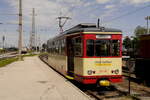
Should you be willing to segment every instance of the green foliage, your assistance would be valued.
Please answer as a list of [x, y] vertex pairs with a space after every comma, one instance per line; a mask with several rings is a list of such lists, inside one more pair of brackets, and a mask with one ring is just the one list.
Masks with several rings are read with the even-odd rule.
[[138, 47], [139, 38], [135, 37], [134, 37], [132, 41], [131, 46], [132, 48], [137, 49]]
[[45, 51], [47, 48], [48, 47], [46, 43], [45, 42], [42, 46], [42, 49]]
[[147, 29], [143, 27], [139, 26], [138, 25], [134, 31], [135, 36], [138, 37], [141, 35], [145, 34], [147, 31]]
[[5, 50], [4, 49], [0, 49], [0, 54], [6, 53], [5, 52]]
[[[0, 67], [6, 66], [7, 65], [15, 61], [18, 61], [18, 57], [13, 57], [15, 58], [9, 58], [1, 60], [0, 61]], [[22, 58], [26, 57], [35, 56], [38, 54], [28, 54], [26, 55], [22, 55]]]
[[7, 58], [9, 59], [0, 60], [0, 67], [1, 67], [5, 66], [13, 62], [18, 60], [18, 58]]
[[45, 55], [49, 55], [48, 54], [47, 52], [43, 52], [38, 55], [40, 56]]
[[127, 36], [126, 37], [123, 41], [123, 44], [126, 49], [132, 48], [131, 47], [131, 43], [132, 43], [130, 38]]
[[141, 26], [137, 26], [134, 31], [134, 35], [136, 36], [129, 38], [128, 36], [123, 40], [123, 44], [126, 49], [130, 51], [127, 52], [131, 52], [129, 54], [134, 56], [137, 55], [138, 50], [139, 46], [139, 36], [142, 35], [146, 34], [147, 33], [147, 29], [146, 28]]
[[22, 55], [22, 57], [27, 57], [36, 56], [38, 54], [31, 54], [33, 53], [30, 54]]

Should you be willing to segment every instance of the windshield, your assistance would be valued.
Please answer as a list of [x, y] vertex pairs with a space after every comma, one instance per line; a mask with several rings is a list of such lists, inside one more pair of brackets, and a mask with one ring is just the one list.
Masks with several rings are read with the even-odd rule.
[[103, 57], [110, 56], [120, 56], [120, 41], [118, 40], [94, 40], [90, 39], [86, 41], [87, 43], [87, 56], [91, 56], [89, 57], [94, 56], [98, 56], [96, 57], [105, 56]]

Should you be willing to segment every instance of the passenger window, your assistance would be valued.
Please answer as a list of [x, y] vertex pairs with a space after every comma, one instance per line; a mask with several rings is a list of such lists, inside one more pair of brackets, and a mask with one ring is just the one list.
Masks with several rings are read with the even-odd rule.
[[82, 56], [82, 41], [80, 36], [79, 38], [77, 38], [73, 39], [74, 52], [74, 56]]
[[87, 44], [86, 55], [92, 57], [90, 56], [94, 56], [94, 40], [87, 40], [86, 43]]
[[61, 42], [61, 54], [64, 55], [65, 53], [65, 40], [64, 38]]

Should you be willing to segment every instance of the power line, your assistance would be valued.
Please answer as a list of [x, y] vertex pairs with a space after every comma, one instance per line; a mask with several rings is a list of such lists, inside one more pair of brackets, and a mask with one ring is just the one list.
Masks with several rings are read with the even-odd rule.
[[119, 19], [130, 15], [140, 11], [148, 7], [150, 7], [150, 5], [148, 5], [143, 7], [142, 7], [132, 11], [126, 13], [120, 16], [113, 18], [109, 20], [105, 21], [104, 22], [103, 24], [112, 22], [113, 21], [118, 20]]
[[16, 14], [14, 13], [15, 14], [9, 13], [0, 13], [0, 15], [18, 15], [20, 14]]
[[70, 12], [71, 11], [72, 11], [77, 7], [75, 6], [73, 7], [69, 10], [67, 10], [69, 11], [65, 13], [64, 16], [67, 16]]

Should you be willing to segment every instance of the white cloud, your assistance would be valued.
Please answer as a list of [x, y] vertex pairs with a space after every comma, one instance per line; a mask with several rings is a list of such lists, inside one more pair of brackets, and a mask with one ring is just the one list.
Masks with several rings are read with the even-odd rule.
[[[72, 17], [72, 20], [67, 22], [65, 28], [71, 27], [71, 25], [74, 25], [82, 22], [83, 21], [87, 21], [87, 22], [91, 20], [91, 22], [95, 20], [95, 19], [99, 17], [103, 19], [109, 18], [116, 15], [115, 14], [119, 8], [124, 7], [128, 5], [139, 5], [145, 3], [149, 3], [150, 1], [150, 0], [22, 0], [23, 2], [23, 15], [24, 19], [23, 24], [24, 22], [24, 27], [28, 27], [28, 29], [26, 28], [23, 29], [27, 31], [25, 32], [29, 35], [30, 34], [26, 32], [29, 32], [31, 25], [31, 20], [32, 8], [35, 8], [35, 11], [37, 15], [36, 18], [36, 23], [38, 30], [43, 29], [49, 29], [49, 32], [41, 32], [43, 41], [51, 36], [53, 36], [59, 31], [58, 26], [58, 20], [55, 19], [59, 16], [61, 11], [63, 16], [65, 14], [70, 17]], [[11, 11], [15, 11], [11, 13], [18, 13], [18, 1], [20, 0], [3, 0], [7, 2], [8, 2], [12, 9]], [[14, 21], [12, 21], [12, 23], [17, 23]], [[17, 19], [13, 19], [18, 21]], [[100, 4], [101, 6], [98, 5]], [[94, 20], [91, 19], [93, 18]]]
[[109, 9], [109, 10], [104, 12], [100, 17], [101, 18], [103, 18], [113, 16], [113, 13], [117, 11], [117, 9]]
[[95, 0], [98, 2], [96, 3], [103, 4], [110, 2], [112, 0]]
[[[36, 30], [45, 29], [49, 29], [49, 30], [45, 32], [41, 32], [42, 35], [41, 36], [42, 41], [44, 41], [53, 36], [59, 31], [58, 26], [58, 20], [56, 19], [59, 15], [60, 17], [60, 12], [62, 12], [62, 16], [63, 15], [67, 14], [67, 16], [72, 17], [74, 17], [73, 14], [72, 8], [80, 6], [84, 4], [82, 0], [22, 0], [23, 8], [23, 20], [24, 26], [23, 24], [24, 29], [26, 32], [24, 34], [24, 38], [28, 38], [30, 37], [26, 35], [27, 34], [29, 35], [29, 33], [31, 29], [32, 10], [32, 8], [35, 8], [36, 15], [35, 20], [36, 18], [36, 22], [35, 22], [38, 29]], [[18, 13], [18, 1], [20, 0], [6, 0], [6, 1], [11, 7], [13, 12], [11, 13]], [[18, 23], [19, 22], [13, 21], [10, 22], [14, 23]], [[27, 41], [29, 40], [25, 40], [25, 43], [29, 42]], [[16, 41], [18, 37], [15, 36], [16, 40], [15, 38]], [[17, 44], [17, 41], [13, 42]], [[18, 19], [13, 19], [16, 20]], [[39, 32], [40, 34], [40, 31]]]
[[[32, 8], [35, 8], [35, 11], [37, 15], [36, 18], [36, 23], [37, 25], [46, 26], [46, 27], [48, 26], [52, 26], [56, 25], [57, 20], [56, 19], [59, 15], [60, 17], [60, 12], [62, 12], [62, 14], [69, 13], [71, 13], [70, 10], [71, 7], [74, 6], [78, 6], [82, 4], [81, 0], [55, 0], [57, 1], [53, 0], [22, 0], [23, 2], [23, 13], [25, 22], [28, 21], [26, 22], [31, 22], [31, 18]], [[10, 5], [16, 9], [16, 13], [18, 10], [18, 4], [17, 0], [11, 0], [7, 1]]]
[[137, 5], [150, 2], [150, 0], [123, 0], [120, 2], [125, 3], [132, 4], [133, 5]]
[[106, 5], [105, 8], [107, 9], [111, 9], [115, 7], [116, 6], [112, 4], [110, 5]]

